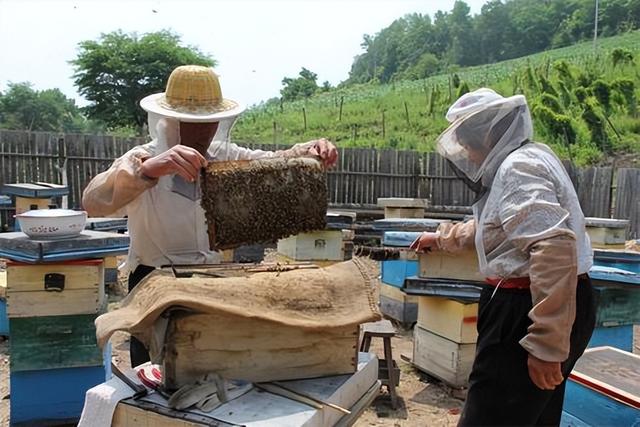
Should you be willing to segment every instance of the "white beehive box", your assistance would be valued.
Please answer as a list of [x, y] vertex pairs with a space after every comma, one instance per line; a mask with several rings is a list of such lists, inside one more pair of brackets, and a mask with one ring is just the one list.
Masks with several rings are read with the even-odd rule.
[[322, 230], [320, 231], [308, 232], [295, 235], [279, 240], [277, 244], [277, 249], [278, 253], [290, 259], [298, 261], [340, 261], [344, 260], [343, 240], [343, 232], [340, 230]]

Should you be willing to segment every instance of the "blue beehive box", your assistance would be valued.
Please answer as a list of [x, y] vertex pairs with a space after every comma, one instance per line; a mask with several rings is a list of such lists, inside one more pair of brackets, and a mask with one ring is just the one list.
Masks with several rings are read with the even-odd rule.
[[612, 267], [640, 274], [640, 253], [632, 251], [614, 250], [594, 249], [594, 266]]
[[11, 394], [10, 419], [12, 425], [23, 423], [31, 425], [46, 425], [77, 422], [83, 409], [86, 391], [95, 386], [111, 379], [111, 348], [109, 344], [104, 350], [104, 364], [99, 366], [36, 370], [11, 372], [10, 377]]
[[621, 325], [623, 326], [603, 327], [596, 327], [593, 332], [591, 339], [588, 344], [588, 348], [591, 348], [603, 346], [608, 346], [618, 348], [618, 349], [630, 352], [633, 350], [633, 325]]
[[7, 315], [6, 303], [6, 299], [0, 298], [0, 336], [5, 336], [5, 337], [9, 336], [9, 323]]
[[640, 357], [629, 352], [622, 351], [609, 347], [600, 347], [587, 350], [579, 360], [567, 381], [561, 425], [565, 427], [600, 426], [635, 426], [640, 425]]
[[[386, 284], [391, 285], [395, 287], [402, 288], [404, 283], [405, 278], [417, 275], [419, 270], [419, 262], [415, 259], [400, 259], [394, 260], [381, 261], [381, 281]], [[408, 248], [413, 241], [422, 233], [418, 232], [402, 232], [386, 231], [383, 235], [383, 245], [393, 247]]]

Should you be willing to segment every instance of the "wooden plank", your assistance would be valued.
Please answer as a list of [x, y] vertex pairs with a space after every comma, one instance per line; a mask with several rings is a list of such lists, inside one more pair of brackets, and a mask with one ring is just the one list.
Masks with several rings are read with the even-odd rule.
[[318, 331], [310, 331], [266, 321], [226, 315], [206, 314], [175, 315], [171, 318], [165, 342], [166, 349], [163, 367], [163, 375], [166, 387], [173, 388], [192, 382], [210, 372], [216, 372], [226, 378], [242, 379], [255, 382], [306, 378], [353, 373], [357, 367], [353, 352], [357, 345], [359, 331], [357, 327], [326, 328]]
[[79, 314], [90, 314], [99, 312], [103, 303], [103, 298], [100, 297], [98, 290], [86, 289], [83, 289], [71, 292], [68, 292], [64, 294], [56, 292], [27, 292], [7, 295], [7, 314], [9, 318], [43, 316], [61, 316]]
[[7, 290], [9, 295], [22, 292], [37, 292], [44, 291], [44, 283], [46, 275], [51, 274], [57, 274], [64, 275], [64, 288], [63, 292], [81, 289], [93, 289], [98, 290], [103, 272], [103, 260], [91, 260], [76, 263], [58, 264], [26, 264], [9, 262], [7, 266], [7, 281], [8, 285]]
[[158, 413], [135, 406], [136, 401], [125, 401], [118, 404], [114, 413], [111, 425], [114, 427], [196, 427], [207, 426], [207, 424], [180, 419], [176, 417], [172, 417]]

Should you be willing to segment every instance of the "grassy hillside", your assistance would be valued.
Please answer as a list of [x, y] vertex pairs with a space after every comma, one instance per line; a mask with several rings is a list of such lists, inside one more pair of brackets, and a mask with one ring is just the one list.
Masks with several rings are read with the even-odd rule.
[[[550, 143], [563, 157], [570, 157], [579, 164], [598, 163], [613, 154], [640, 153], [640, 121], [637, 104], [640, 94], [640, 31], [600, 40], [595, 53], [591, 42], [490, 65], [454, 70], [449, 74], [416, 81], [400, 81], [385, 85], [369, 84], [337, 89], [304, 100], [287, 103], [271, 102], [253, 108], [244, 114], [234, 130], [234, 140], [262, 142], [293, 143], [319, 137], [327, 137], [343, 147], [368, 147], [407, 149], [433, 151], [435, 138], [447, 126], [443, 113], [467, 85], [470, 90], [483, 86], [490, 87], [507, 97], [519, 92], [526, 96], [534, 115], [536, 139]], [[613, 57], [617, 54], [618, 60], [614, 65]]]

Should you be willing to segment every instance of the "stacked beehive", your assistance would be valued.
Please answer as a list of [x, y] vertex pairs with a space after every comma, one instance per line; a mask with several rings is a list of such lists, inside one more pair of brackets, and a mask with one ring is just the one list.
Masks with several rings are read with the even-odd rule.
[[378, 206], [384, 207], [385, 219], [374, 221], [373, 226], [374, 231], [382, 232], [382, 245], [386, 247], [397, 248], [400, 253], [398, 259], [382, 260], [381, 265], [380, 307], [383, 314], [405, 325], [413, 325], [417, 319], [418, 302], [417, 297], [405, 294], [402, 290], [405, 278], [417, 275], [418, 271], [418, 260], [415, 252], [409, 249], [410, 244], [419, 236], [421, 231], [435, 231], [443, 220], [429, 219], [424, 218], [425, 207], [428, 202], [424, 199], [400, 198], [379, 198]]
[[590, 273], [594, 280], [596, 297], [598, 304], [596, 326], [589, 347], [608, 345], [628, 351], [632, 351], [633, 343], [633, 324], [640, 322], [637, 308], [640, 303], [640, 293], [636, 285], [640, 284], [640, 255], [635, 254], [636, 262], [633, 261], [634, 253], [624, 251], [629, 227], [629, 220], [586, 217], [587, 230], [594, 252], [594, 262], [595, 266]]
[[78, 419], [82, 410], [86, 390], [110, 377], [110, 347], [106, 347], [104, 353], [97, 345], [94, 320], [106, 307], [104, 284], [104, 263], [101, 255], [109, 252], [113, 254], [126, 252], [129, 239], [123, 235], [116, 238], [119, 246], [113, 250], [100, 249], [101, 245], [112, 243], [113, 239], [103, 239], [97, 236], [108, 233], [86, 232], [91, 235], [59, 241], [33, 241], [21, 233], [3, 233], [0, 237], [0, 256], [8, 259], [6, 273], [6, 289], [7, 311], [11, 333], [10, 350], [11, 424], [28, 423], [41, 426], [46, 422], [72, 422]]
[[633, 332], [634, 324], [640, 323], [640, 270], [640, 253], [630, 251], [594, 249], [594, 265], [589, 273], [593, 284], [597, 304], [596, 319], [596, 326], [588, 347], [595, 347], [605, 345], [615, 347], [627, 351], [633, 351]]
[[474, 357], [477, 338], [477, 321], [479, 286], [484, 279], [478, 270], [478, 261], [474, 249], [459, 253], [450, 253], [437, 251], [419, 255], [419, 278], [410, 279], [406, 291], [418, 294], [418, 317], [414, 333], [414, 345], [413, 362], [415, 366], [455, 387], [463, 387], [467, 385]]

